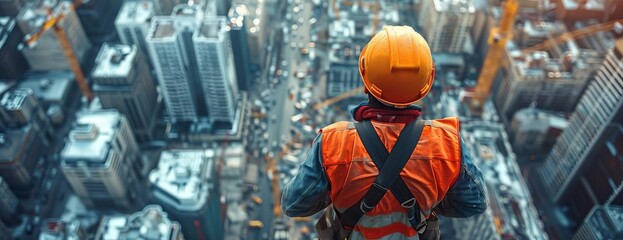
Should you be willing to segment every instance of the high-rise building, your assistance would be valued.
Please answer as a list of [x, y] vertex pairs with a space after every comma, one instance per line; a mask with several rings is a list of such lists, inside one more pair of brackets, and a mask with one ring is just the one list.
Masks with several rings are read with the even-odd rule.
[[[557, 18], [569, 24], [571, 24], [577, 21], [592, 19], [603, 21], [607, 20], [612, 10], [616, 8], [616, 6], [619, 1], [613, 0], [594, 0], [578, 1], [556, 0], [551, 1], [558, 6], [555, 9]], [[615, 16], [616, 18], [611, 19], [616, 19], [622, 16]]]
[[542, 43], [547, 40], [548, 40], [548, 36], [558, 36], [566, 32], [567, 30], [565, 26], [562, 22], [558, 21], [552, 22], [541, 21], [537, 21], [530, 19], [522, 19], [520, 24], [515, 30], [513, 34], [513, 39], [516, 44], [521, 48], [530, 47]]
[[[327, 76], [327, 97], [334, 97], [359, 87], [363, 86], [358, 69], [358, 60], [362, 50], [367, 42], [359, 40], [355, 41], [351, 40], [357, 35], [355, 20], [343, 18], [334, 22], [329, 25], [329, 42], [332, 44], [329, 52], [329, 70]], [[362, 92], [356, 95], [357, 100], [365, 99], [366, 95]]]
[[39, 240], [75, 240], [86, 239], [87, 235], [84, 230], [80, 225], [80, 222], [77, 221], [65, 222], [59, 219], [51, 218], [43, 221], [41, 225], [41, 231], [39, 235]]
[[31, 90], [27, 89], [14, 89], [4, 94], [0, 103], [0, 146], [0, 176], [2, 176], [14, 193], [20, 196], [25, 196], [29, 194], [34, 183], [32, 175], [37, 161], [43, 153], [44, 149], [49, 145], [53, 135], [53, 130], [42, 106], [34, 96]]
[[[124, 239], [138, 239], [161, 240], [180, 240], [184, 239], [179, 223], [170, 220], [167, 213], [163, 211], [161, 207], [157, 205], [147, 205], [144, 209], [129, 216], [104, 216], [101, 221], [95, 235], [95, 240]], [[191, 240], [196, 238], [187, 238]]]
[[61, 165], [62, 171], [75, 192], [86, 206], [97, 206], [103, 208], [115, 207], [125, 210], [131, 210], [135, 207], [140, 205], [145, 195], [146, 188], [144, 171], [145, 165], [138, 157], [138, 147], [133, 135], [130, 125], [124, 116], [115, 110], [109, 109], [81, 113], [77, 118], [75, 127], [70, 131], [67, 144], [61, 154]]
[[102, 47], [96, 59], [96, 63], [92, 75], [94, 85], [93, 90], [99, 98], [103, 108], [115, 108], [126, 117], [129, 122], [138, 141], [147, 141], [152, 139], [153, 129], [158, 111], [159, 107], [158, 96], [154, 81], [149, 70], [148, 60], [141, 50], [134, 46], [119, 44], [111, 44], [105, 43]]
[[47, 72], [29, 73], [28, 76], [19, 82], [18, 88], [31, 89], [37, 98], [47, 111], [48, 115], [52, 121], [54, 120], [56, 115], [53, 109], [58, 108], [59, 113], [63, 119], [64, 117], [64, 113], [69, 110], [74, 103], [72, 100], [76, 97], [76, 85], [73, 74], [69, 71], [63, 71], [59, 72]]
[[504, 120], [509, 121], [517, 110], [534, 105], [538, 108], [544, 110], [567, 113], [573, 110], [591, 77], [601, 65], [602, 54], [588, 50], [578, 50], [574, 52], [569, 52], [562, 56], [552, 56], [548, 53], [541, 51], [528, 54], [514, 54], [515, 50], [508, 50], [510, 63], [507, 74], [501, 80], [492, 97], [495, 105]]
[[8, 225], [18, 224], [20, 222], [17, 213], [19, 201], [13, 193], [6, 182], [0, 176], [0, 222], [3, 222]]
[[271, 27], [268, 12], [265, 1], [243, 0], [234, 0], [232, 3], [237, 9], [240, 14], [244, 19], [244, 24], [248, 32], [248, 41], [252, 65], [253, 64], [260, 67], [264, 66], [266, 59], [266, 48]]
[[569, 120], [569, 124], [552, 149], [543, 166], [539, 169], [540, 183], [547, 197], [562, 208], [568, 209], [566, 216], [576, 222], [582, 222], [594, 206], [601, 205], [623, 205], [623, 169], [620, 164], [620, 160], [623, 156], [623, 90], [623, 77], [620, 73], [623, 69], [623, 40], [617, 40], [616, 45], [607, 55], [602, 66], [590, 83], [571, 116]]
[[[73, 3], [66, 1], [44, 0], [37, 3], [28, 3], [21, 11], [17, 17], [18, 25], [22, 32], [28, 36], [38, 33], [44, 27], [45, 19], [48, 19], [47, 12], [48, 7], [51, 8], [52, 16], [56, 17], [63, 16], [57, 24], [62, 26], [72, 49], [79, 62], [82, 62], [91, 46], [89, 41], [74, 9], [71, 5]], [[22, 51], [33, 70], [39, 70], [43, 71], [50, 70], [70, 70], [69, 62], [66, 57], [54, 31], [51, 29], [41, 35], [35, 43], [29, 46], [22, 45]]]
[[0, 79], [9, 80], [18, 80], [29, 67], [27, 62], [22, 53], [18, 49], [18, 45], [21, 43], [23, 36], [19, 28], [16, 27], [16, 21], [9, 17], [0, 17]]
[[137, 45], [144, 53], [148, 53], [145, 40], [150, 27], [150, 20], [155, 16], [154, 2], [145, 0], [146, 1], [126, 1], [119, 12], [115, 21], [115, 25], [117, 33], [122, 43], [130, 45]]
[[79, 18], [85, 32], [90, 41], [95, 44], [101, 44], [101, 43], [115, 40], [115, 19], [124, 0], [109, 0], [105, 1], [83, 1], [75, 10]]
[[597, 206], [592, 210], [584, 221], [579, 229], [574, 235], [573, 240], [605, 239], [623, 239], [623, 206], [619, 205], [610, 205], [608, 206]]
[[418, 21], [424, 32], [423, 36], [427, 39], [432, 52], [437, 53], [459, 53], [472, 54], [474, 51], [474, 45], [472, 41], [470, 33], [475, 20], [476, 10], [473, 0], [463, 0], [459, 1], [453, 0], [433, 0], [429, 1], [423, 1]]
[[230, 10], [228, 17], [230, 18], [229, 31], [231, 42], [234, 58], [238, 86], [240, 90], [247, 91], [251, 90], [254, 84], [254, 79], [251, 70], [251, 61], [247, 29], [244, 19], [244, 15], [240, 11], [244, 8], [236, 6]]
[[454, 239], [501, 239], [514, 238], [537, 239], [543, 240], [548, 239], [542, 228], [536, 209], [533, 204], [532, 198], [516, 161], [516, 157], [513, 152], [502, 124], [483, 121], [461, 123], [461, 132], [467, 146], [471, 151], [474, 162], [480, 169], [482, 173], [487, 194], [488, 207], [484, 213], [468, 218], [451, 220], [456, 234]]
[[151, 186], [153, 201], [161, 206], [171, 219], [180, 222], [185, 239], [223, 239], [223, 216], [221, 216], [219, 180], [217, 176], [214, 151], [208, 150], [169, 150], [161, 153], [160, 160], [157, 168], [150, 173], [149, 179]]
[[226, 18], [206, 18], [201, 24], [193, 37], [194, 48], [199, 72], [198, 77], [200, 78], [210, 120], [214, 122], [219, 122], [230, 125], [224, 128], [231, 129], [234, 121], [238, 103], [238, 95], [237, 78], [234, 67], [233, 55], [228, 33], [226, 31]]
[[0, 0], [0, 16], [6, 16], [13, 17], [17, 16], [17, 15], [25, 3], [25, 1], [23, 0]]
[[222, 128], [231, 129], [239, 103], [238, 90], [230, 41], [226, 31], [225, 18], [219, 17], [205, 17], [202, 8], [198, 3], [194, 5], [178, 5], [170, 17], [160, 17], [154, 18], [150, 31], [147, 37], [147, 43], [161, 88], [165, 103], [171, 122], [209, 122], [218, 127], [222, 123]]

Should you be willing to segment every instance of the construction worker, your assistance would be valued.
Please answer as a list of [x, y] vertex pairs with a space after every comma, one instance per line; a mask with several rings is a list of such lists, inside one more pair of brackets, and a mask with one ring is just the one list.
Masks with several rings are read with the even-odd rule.
[[[282, 210], [287, 216], [294, 217], [310, 216], [326, 208], [331, 204], [338, 217], [342, 217], [347, 209], [358, 203], [372, 186], [379, 171], [359, 137], [355, 124], [369, 120], [388, 151], [392, 150], [403, 127], [417, 119], [423, 109], [414, 104], [423, 98], [432, 88], [435, 72], [431, 53], [426, 40], [409, 26], [387, 26], [374, 36], [360, 54], [359, 69], [369, 100], [353, 110], [353, 117], [358, 122], [338, 122], [323, 128], [315, 139], [306, 159], [299, 167], [298, 173], [284, 188], [282, 194]], [[436, 215], [461, 218], [483, 213], [487, 208], [481, 172], [474, 164], [470, 153], [459, 135], [459, 121], [456, 116], [442, 119], [424, 121], [419, 141], [404, 166], [399, 174], [413, 196], [425, 221]], [[363, 215], [349, 233], [349, 239], [418, 239], [418, 232], [411, 221], [410, 210], [405, 208], [392, 193], [382, 195], [376, 207]]]

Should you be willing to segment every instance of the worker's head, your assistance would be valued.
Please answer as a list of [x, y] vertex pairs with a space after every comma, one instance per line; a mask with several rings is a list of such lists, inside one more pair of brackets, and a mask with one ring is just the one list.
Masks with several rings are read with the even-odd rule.
[[423, 37], [408, 26], [385, 26], [383, 30], [376, 34], [364, 48], [361, 53], [359, 61], [359, 70], [367, 93], [386, 105], [398, 108], [404, 108], [422, 99], [432, 88], [435, 72], [431, 53], [428, 45]]

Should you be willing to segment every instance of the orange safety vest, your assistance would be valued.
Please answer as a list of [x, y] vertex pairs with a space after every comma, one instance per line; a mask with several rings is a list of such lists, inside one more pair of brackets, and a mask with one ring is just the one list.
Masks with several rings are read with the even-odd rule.
[[[421, 138], [410, 159], [405, 166], [400, 175], [416, 199], [423, 214], [428, 217], [432, 210], [444, 197], [449, 189], [457, 179], [460, 172], [461, 153], [458, 118], [453, 117], [437, 120], [427, 120]], [[372, 184], [379, 172], [359, 138], [353, 123], [347, 122], [337, 122], [322, 129], [322, 161], [330, 186], [330, 197], [336, 210], [341, 213], [361, 199]], [[404, 237], [413, 237], [418, 234], [412, 227], [408, 219], [407, 209], [403, 208], [389, 191], [374, 209], [363, 216], [359, 221], [351, 234], [351, 238], [377, 239], [400, 233]], [[405, 123], [388, 123], [372, 121], [377, 133], [387, 149], [391, 151]]]

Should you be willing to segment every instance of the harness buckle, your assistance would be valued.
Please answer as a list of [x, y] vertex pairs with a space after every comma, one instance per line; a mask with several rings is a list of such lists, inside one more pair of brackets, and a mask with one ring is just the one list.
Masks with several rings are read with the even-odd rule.
[[416, 230], [419, 234], [423, 234], [426, 230], [427, 225], [427, 221], [425, 220], [423, 221], [422, 221], [416, 226]]
[[415, 197], [410, 199], [400, 204], [404, 208], [411, 208], [415, 205], [416, 201]]
[[361, 202], [360, 207], [360, 209], [364, 214], [370, 211], [375, 207], [373, 205], [372, 207], [368, 206], [365, 202], [365, 200], [364, 198]]

